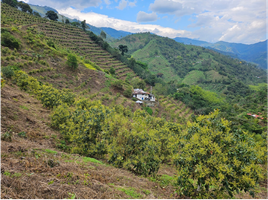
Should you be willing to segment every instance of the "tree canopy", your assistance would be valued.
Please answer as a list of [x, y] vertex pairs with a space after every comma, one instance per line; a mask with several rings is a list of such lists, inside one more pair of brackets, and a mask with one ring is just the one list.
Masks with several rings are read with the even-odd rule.
[[46, 16], [47, 17], [51, 20], [56, 21], [58, 18], [58, 16], [56, 12], [52, 11], [47, 11]]
[[41, 15], [37, 12], [33, 12], [33, 15], [37, 17], [41, 17]]
[[128, 47], [125, 45], [119, 45], [119, 50], [120, 50], [122, 55], [125, 55], [123, 54], [128, 52]]
[[86, 29], [86, 20], [85, 20], [81, 22], [82, 29], [85, 31]]
[[27, 12], [27, 11], [32, 14], [32, 10], [30, 6], [28, 4], [21, 1], [19, 3], [18, 1], [18, 5], [17, 3], [18, 7], [20, 7], [23, 12]]
[[106, 33], [103, 31], [101, 31], [100, 36], [104, 39], [106, 39]]
[[18, 4], [17, 0], [2, 0], [2, 2], [7, 4], [13, 7], [17, 8], [17, 4]]

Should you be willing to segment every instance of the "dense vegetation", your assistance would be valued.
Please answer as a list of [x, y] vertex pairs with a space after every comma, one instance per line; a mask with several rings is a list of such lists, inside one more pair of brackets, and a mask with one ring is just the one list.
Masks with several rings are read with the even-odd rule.
[[14, 75], [10, 77], [21, 89], [35, 95], [45, 106], [53, 109], [52, 124], [55, 128], [59, 129], [66, 142], [64, 146], [59, 146], [71, 152], [98, 158], [103, 157], [110, 163], [117, 167], [123, 167], [138, 174], [147, 175], [156, 174], [161, 163], [168, 162], [173, 162], [178, 169], [178, 194], [188, 196], [206, 198], [222, 198], [233, 195], [234, 191], [242, 190], [249, 191], [254, 196], [254, 188], [259, 179], [262, 178], [261, 167], [258, 165], [266, 162], [266, 156], [265, 133], [260, 140], [254, 140], [253, 135], [231, 126], [231, 122], [219, 117], [219, 110], [206, 116], [199, 116], [193, 123], [189, 123], [185, 126], [165, 121], [160, 118], [152, 117], [144, 111], [137, 110], [134, 114], [129, 110], [117, 105], [112, 109], [103, 105], [99, 102], [77, 97], [69, 91], [60, 91], [49, 85], [42, 85], [34, 78], [19, 70], [12, 69]]
[[[172, 39], [160, 37], [149, 33], [140, 33], [127, 36], [110, 45], [114, 46], [118, 44], [127, 45], [130, 52], [134, 58], [148, 64], [149, 71], [158, 76], [164, 82], [156, 82], [154, 89], [155, 93], [161, 95], [171, 95], [177, 100], [181, 101], [195, 111], [195, 114], [208, 114], [215, 109], [220, 109], [223, 116], [230, 120], [233, 120], [235, 124], [251, 132], [259, 133], [267, 129], [262, 125], [266, 124], [266, 118], [263, 113], [267, 113], [267, 85], [263, 84], [267, 82], [266, 72], [249, 63], [228, 57], [208, 49], [191, 45], [186, 45], [174, 42]], [[264, 116], [262, 120], [246, 115], [250, 113], [256, 114], [260, 113]], [[258, 91], [254, 90], [250, 85], [257, 85], [262, 84]]]

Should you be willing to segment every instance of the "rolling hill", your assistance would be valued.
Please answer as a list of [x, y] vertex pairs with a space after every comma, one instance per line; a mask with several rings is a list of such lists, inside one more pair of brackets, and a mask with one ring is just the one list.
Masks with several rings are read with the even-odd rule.
[[232, 57], [236, 57], [240, 59], [258, 64], [261, 68], [266, 69], [267, 69], [267, 57], [266, 59], [267, 51], [267, 40], [253, 44], [247, 45], [248, 44], [235, 43], [231, 43], [220, 41], [215, 43], [211, 43], [203, 41], [186, 38], [179, 37], [175, 37], [174, 40], [180, 43], [188, 44], [205, 47], [209, 47], [209, 48], [221, 51], [221, 53], [228, 55]]
[[257, 68], [253, 65], [240, 60], [231, 58], [206, 48], [192, 45], [185, 45], [180, 43], [174, 42], [174, 40], [148, 33], [131, 34], [123, 38], [118, 41], [110, 43], [114, 48], [121, 44], [128, 46], [129, 52], [135, 59], [147, 63], [150, 71], [155, 74], [163, 74], [163, 79], [167, 81], [174, 80], [179, 83], [184, 83], [189, 85], [193, 84], [197, 84], [204, 88], [217, 92], [222, 92], [227, 89], [227, 85], [234, 81], [241, 81], [245, 84], [255, 84], [267, 81], [266, 80], [266, 73], [262, 70]]

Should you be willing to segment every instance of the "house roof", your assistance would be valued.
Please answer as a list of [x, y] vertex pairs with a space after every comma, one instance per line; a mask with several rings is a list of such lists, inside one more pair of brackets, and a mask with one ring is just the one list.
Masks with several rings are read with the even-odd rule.
[[134, 89], [133, 94], [151, 94], [147, 92], [146, 92], [141, 89]]

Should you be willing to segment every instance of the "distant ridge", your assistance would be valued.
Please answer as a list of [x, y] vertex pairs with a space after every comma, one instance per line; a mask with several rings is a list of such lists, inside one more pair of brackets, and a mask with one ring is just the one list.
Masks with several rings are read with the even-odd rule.
[[215, 43], [211, 43], [199, 40], [192, 39], [180, 37], [178, 37], [174, 38], [174, 40], [179, 43], [188, 44], [205, 47], [209, 47], [210, 49], [215, 50], [223, 54], [230, 56], [234, 58], [238, 58], [246, 61], [251, 62], [258, 64], [260, 68], [266, 69], [267, 67], [267, 40], [253, 44], [232, 43], [221, 41]]
[[29, 4], [33, 11], [37, 12], [43, 17], [44, 17], [46, 12], [51, 10], [52, 11], [56, 12], [57, 13], [59, 12], [55, 9], [47, 6], [41, 6], [37, 5]]
[[112, 37], [116, 39], [119, 39], [128, 35], [133, 34], [130, 32], [122, 31], [120, 30], [116, 30], [112, 28], [106, 27], [100, 27], [100, 29], [101, 29]]

